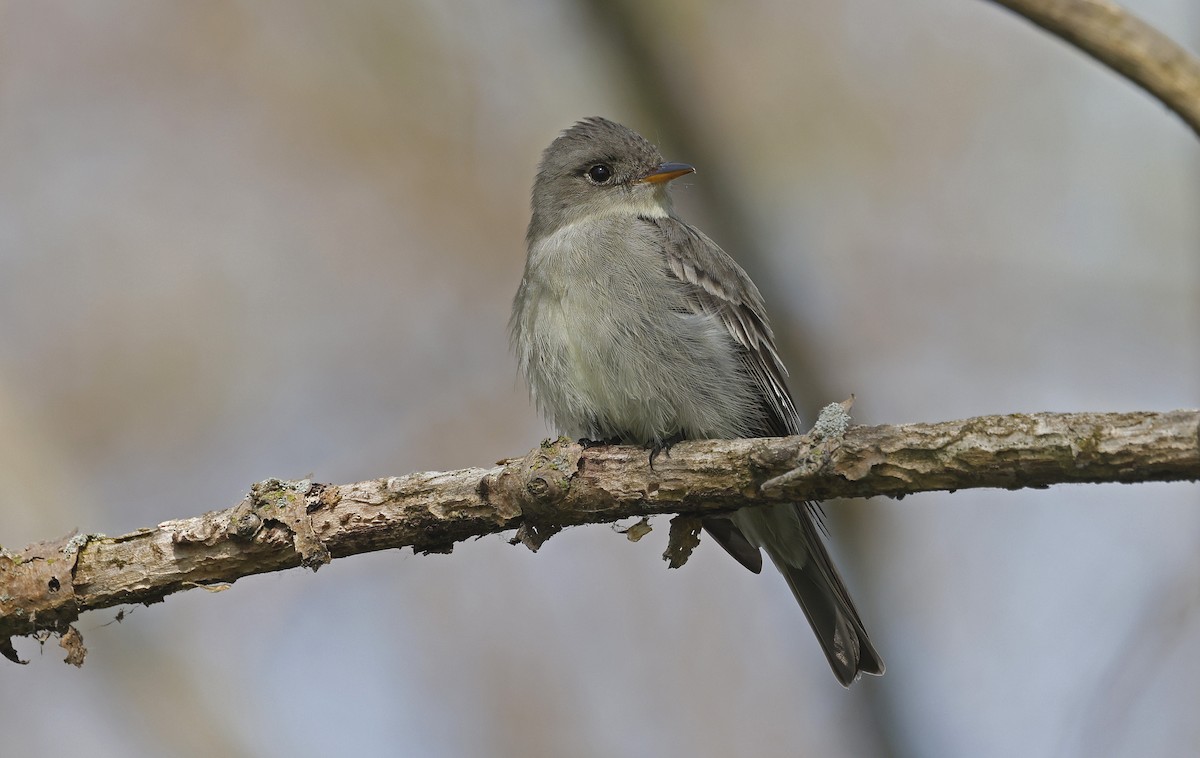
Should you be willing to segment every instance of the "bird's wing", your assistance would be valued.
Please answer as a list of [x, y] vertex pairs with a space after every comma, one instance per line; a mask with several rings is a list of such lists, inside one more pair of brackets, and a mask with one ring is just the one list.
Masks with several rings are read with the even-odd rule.
[[645, 219], [655, 227], [662, 238], [665, 261], [668, 269], [677, 279], [689, 287], [689, 302], [696, 312], [717, 314], [737, 344], [744, 349], [742, 359], [749, 374], [756, 380], [763, 401], [765, 428], [759, 430], [763, 436], [801, 434], [800, 420], [786, 383], [787, 372], [777, 352], [761, 294], [744, 270], [714, 242], [700, 231], [673, 217]]
[[[847, 687], [860, 673], [882, 674], [885, 668], [821, 539], [815, 519], [819, 512], [815, 503], [786, 503], [773, 506], [740, 510], [727, 525], [705, 521], [705, 528], [735, 559], [754, 572], [761, 570], [760, 544], [766, 550], [787, 581], [812, 626], [839, 681]], [[737, 344], [744, 348], [742, 359], [759, 386], [765, 418], [763, 435], [801, 434], [800, 420], [785, 382], [786, 371], [777, 352], [760, 293], [743, 269], [707, 236], [676, 218], [647, 219], [662, 234], [664, 258], [669, 271], [689, 288], [689, 303], [696, 311], [718, 315]]]

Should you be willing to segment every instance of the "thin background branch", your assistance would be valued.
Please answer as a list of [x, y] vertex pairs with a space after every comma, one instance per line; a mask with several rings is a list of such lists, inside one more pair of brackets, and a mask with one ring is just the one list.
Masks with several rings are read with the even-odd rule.
[[1080, 49], [1150, 93], [1178, 115], [1200, 136], [1200, 60], [1167, 36], [1110, 0], [992, 0], [1029, 20]]

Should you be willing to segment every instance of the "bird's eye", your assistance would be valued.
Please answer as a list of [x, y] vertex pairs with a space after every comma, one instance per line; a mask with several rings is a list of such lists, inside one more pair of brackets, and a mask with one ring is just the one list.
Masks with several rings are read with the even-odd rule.
[[612, 170], [607, 164], [596, 164], [587, 169], [586, 174], [591, 181], [598, 184], [603, 184], [609, 181], [612, 177]]

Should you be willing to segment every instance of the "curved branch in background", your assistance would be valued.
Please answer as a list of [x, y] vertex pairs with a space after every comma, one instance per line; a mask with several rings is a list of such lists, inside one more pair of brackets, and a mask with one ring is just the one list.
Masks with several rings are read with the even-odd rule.
[[1200, 136], [1200, 60], [1171, 39], [1110, 0], [992, 0], [1075, 46], [1153, 95], [1178, 115]]
[[[977, 488], [1040, 488], [1059, 483], [1200, 480], [1200, 410], [1183, 410], [1164, 413], [1095, 413], [992, 416], [943, 423], [866, 427], [818, 427], [825, 436], [680, 442], [651, 466], [645, 449], [627, 446], [585, 448], [568, 440], [548, 441], [523, 458], [503, 461], [495, 467], [413, 474], [342, 485], [267, 480], [256, 485], [238, 506], [196, 517], [169, 521], [122, 536], [80, 535], [30, 546], [18, 554], [0, 550], [0, 654], [17, 661], [11, 636], [59, 634], [70, 663], [81, 664], [85, 650], [74, 623], [83, 611], [128, 604], [160, 602], [169, 594], [196, 587], [218, 590], [244, 576], [302, 566], [316, 569], [336, 557], [409, 546], [416, 552], [448, 552], [461, 540], [517, 529], [515, 540], [533, 549], [565, 526], [660, 514], [686, 514], [671, 531], [685, 533], [692, 518], [770, 503]], [[691, 546], [675, 547], [666, 556], [674, 566], [683, 563]]]

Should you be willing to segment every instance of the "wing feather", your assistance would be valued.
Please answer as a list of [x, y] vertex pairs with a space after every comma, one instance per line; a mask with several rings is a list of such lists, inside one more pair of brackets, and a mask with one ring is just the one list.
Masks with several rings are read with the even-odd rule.
[[766, 414], [764, 436], [798, 434], [802, 433], [799, 417], [786, 383], [787, 372], [778, 353], [761, 294], [743, 269], [714, 242], [700, 231], [673, 217], [643, 219], [657, 228], [663, 239], [663, 249], [667, 268], [678, 280], [690, 288], [689, 303], [695, 312], [716, 314], [737, 344], [744, 349], [742, 359], [747, 371], [758, 386]]
[[[783, 574], [813, 628], [838, 680], [846, 687], [861, 673], [882, 674], [885, 666], [870, 641], [852, 601], [818, 533], [819, 506], [814, 503], [794, 503], [738, 511], [727, 524], [711, 518], [705, 522], [706, 531], [737, 560], [755, 573], [762, 568], [758, 546], [763, 546]], [[760, 292], [740, 266], [704, 234], [674, 217], [642, 219], [658, 228], [667, 269], [688, 289], [688, 305], [697, 313], [716, 314], [741, 349], [744, 366], [758, 386], [764, 418], [762, 429], [756, 430], [764, 436], [802, 434], [799, 416], [786, 384], [786, 370], [777, 351]]]

